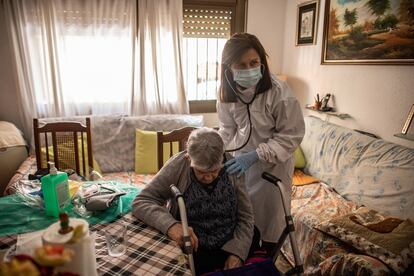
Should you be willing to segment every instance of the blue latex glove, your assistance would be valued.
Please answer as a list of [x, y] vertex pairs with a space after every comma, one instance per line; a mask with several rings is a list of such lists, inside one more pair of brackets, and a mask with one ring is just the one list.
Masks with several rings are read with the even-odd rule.
[[226, 162], [225, 165], [227, 167], [226, 172], [229, 174], [233, 174], [237, 173], [237, 177], [239, 177], [252, 165], [259, 160], [256, 150], [254, 150], [236, 157]]

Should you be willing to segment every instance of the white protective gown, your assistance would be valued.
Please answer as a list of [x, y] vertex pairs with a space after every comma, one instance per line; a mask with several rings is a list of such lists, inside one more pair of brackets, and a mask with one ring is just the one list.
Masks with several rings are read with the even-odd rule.
[[[261, 178], [262, 172], [267, 172], [279, 177], [285, 186], [287, 203], [290, 209], [292, 176], [294, 169], [294, 152], [301, 142], [305, 132], [305, 128], [303, 116], [299, 103], [290, 90], [287, 83], [272, 76], [272, 89], [257, 95], [254, 101], [250, 106], [252, 129], [250, 140], [244, 148], [235, 152], [235, 156], [257, 149], [259, 160], [249, 168], [246, 174], [246, 184], [253, 206], [255, 225], [259, 228], [263, 241], [277, 242], [285, 226], [285, 221], [283, 207], [278, 189], [270, 183]], [[219, 132], [228, 150], [241, 146], [247, 139], [249, 132], [249, 123], [246, 105], [239, 100], [235, 103], [226, 103], [218, 102], [217, 106], [219, 121]], [[247, 102], [254, 96], [254, 89], [247, 89], [241, 95], [243, 100]]]

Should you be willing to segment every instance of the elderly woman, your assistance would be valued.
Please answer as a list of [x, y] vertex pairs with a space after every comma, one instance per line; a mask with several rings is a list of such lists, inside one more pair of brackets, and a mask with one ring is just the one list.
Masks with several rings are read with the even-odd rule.
[[175, 200], [170, 201], [169, 210], [164, 206], [172, 197], [169, 186], [173, 183], [182, 193], [186, 206], [192, 245], [195, 251], [194, 256], [197, 275], [217, 269], [227, 269], [241, 266], [248, 254], [253, 234], [253, 216], [251, 204], [244, 183], [244, 177], [239, 178], [227, 174], [223, 164], [231, 157], [225, 153], [223, 141], [217, 131], [209, 128], [201, 128], [195, 130], [190, 134], [187, 145], [187, 151], [180, 152], [169, 160], [133, 202], [133, 215], [147, 224], [166, 234], [180, 245], [183, 245], [183, 237], [182, 226], [179, 220], [179, 210]]

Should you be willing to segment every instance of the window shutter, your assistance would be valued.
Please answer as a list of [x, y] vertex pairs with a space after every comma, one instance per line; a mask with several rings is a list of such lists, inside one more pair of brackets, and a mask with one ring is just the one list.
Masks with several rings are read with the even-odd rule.
[[211, 8], [184, 8], [183, 21], [184, 37], [211, 38], [224, 38], [228, 39], [231, 35], [231, 25], [233, 12], [231, 7], [213, 7]]

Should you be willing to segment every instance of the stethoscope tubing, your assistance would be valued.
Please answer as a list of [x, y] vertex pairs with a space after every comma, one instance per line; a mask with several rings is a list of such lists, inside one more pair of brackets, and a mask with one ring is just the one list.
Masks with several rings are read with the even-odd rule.
[[224, 73], [226, 80], [230, 87], [232, 91], [239, 100], [244, 104], [245, 104], [247, 111], [249, 123], [249, 133], [248, 137], [244, 143], [240, 146], [234, 149], [225, 150], [225, 152], [234, 152], [239, 150], [245, 147], [249, 141], [251, 136], [252, 130], [252, 126], [250, 109], [250, 105], [255, 99], [258, 93], [257, 92], [257, 86], [256, 86], [254, 95], [253, 96], [251, 100], [247, 102], [242, 99], [239, 94], [235, 91], [228, 78], [227, 75], [228, 68], [227, 68]]

